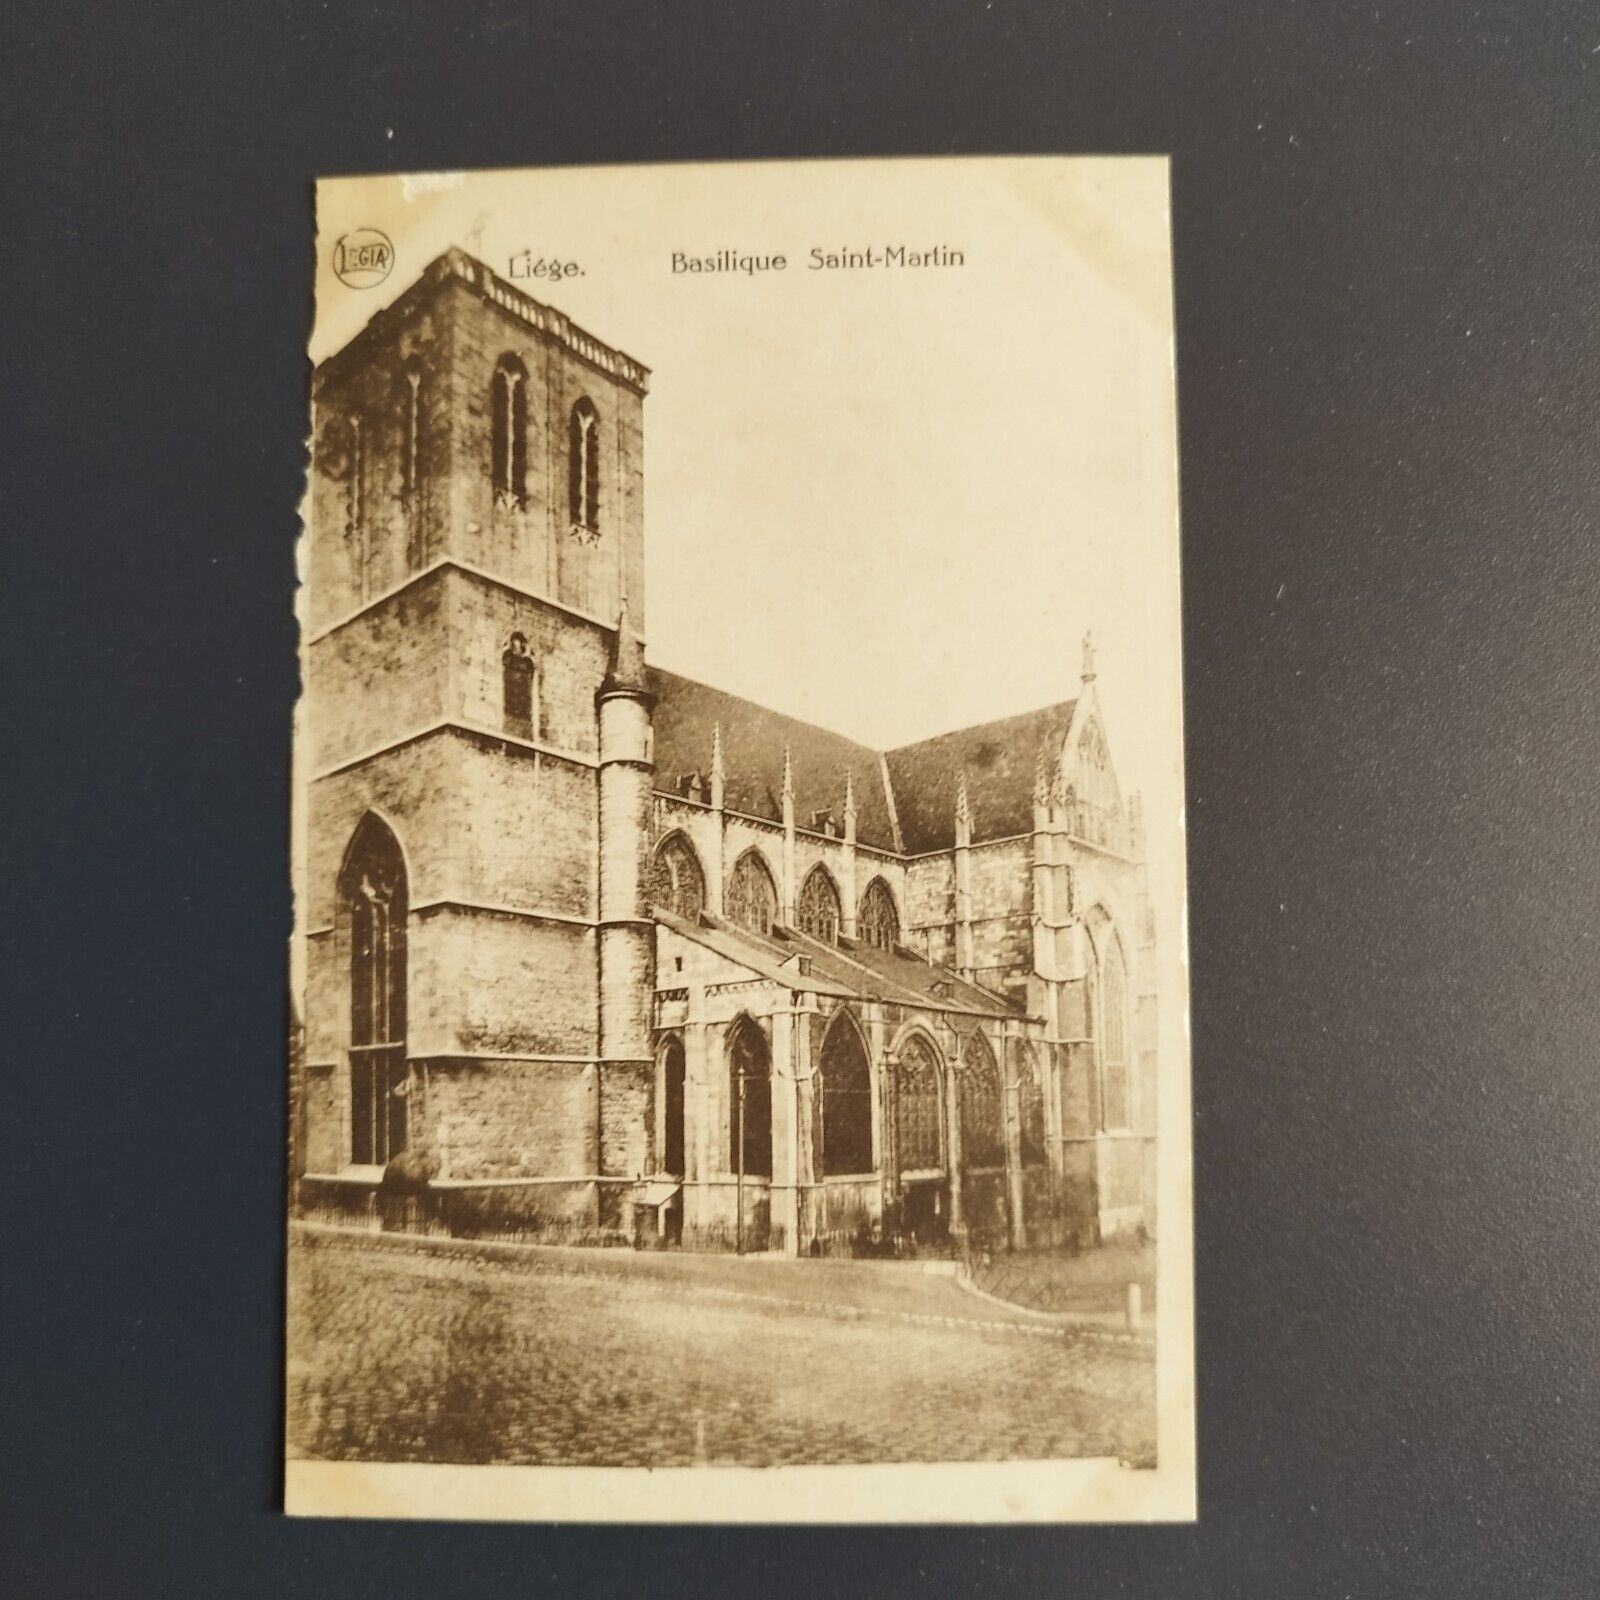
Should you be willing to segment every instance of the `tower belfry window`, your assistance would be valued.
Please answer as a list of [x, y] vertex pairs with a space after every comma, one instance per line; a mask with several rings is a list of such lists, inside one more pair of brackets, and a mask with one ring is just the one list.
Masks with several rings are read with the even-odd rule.
[[422, 419], [420, 397], [421, 369], [414, 357], [406, 362], [401, 375], [401, 444], [400, 459], [402, 496], [409, 502], [414, 495], [420, 480], [420, 467]]
[[491, 477], [496, 506], [520, 510], [526, 503], [527, 413], [526, 409], [527, 375], [522, 363], [515, 356], [505, 355], [497, 363], [491, 382]]
[[593, 533], [599, 531], [598, 506], [600, 484], [599, 455], [599, 420], [593, 404], [583, 398], [572, 410], [569, 434], [569, 485], [570, 519], [574, 529]]

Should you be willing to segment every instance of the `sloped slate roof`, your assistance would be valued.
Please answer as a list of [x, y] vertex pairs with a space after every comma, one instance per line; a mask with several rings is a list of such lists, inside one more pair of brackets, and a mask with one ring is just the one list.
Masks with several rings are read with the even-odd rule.
[[1042, 749], [1053, 759], [1070, 725], [1076, 701], [1068, 700], [1031, 712], [945, 734], [885, 753], [905, 849], [909, 853], [951, 848], [954, 841], [954, 818], [959, 773], [966, 772], [973, 840], [1001, 838], [1031, 832], [1036, 761]]
[[[902, 949], [884, 950], [859, 944], [839, 948], [792, 929], [777, 929], [769, 936], [705, 913], [692, 922], [659, 908], [653, 914], [662, 925], [771, 982], [787, 987], [837, 996], [1000, 1017], [1019, 1016], [1018, 1009], [998, 993], [965, 981], [948, 969], [933, 965]], [[799, 954], [810, 958], [810, 971], [805, 974], [784, 965]]]
[[[681, 780], [696, 773], [709, 778], [713, 725], [722, 727], [725, 803], [730, 809], [780, 821], [784, 751], [787, 744], [793, 767], [797, 823], [807, 828], [815, 811], [830, 810], [841, 833], [846, 771], [854, 776], [858, 841], [886, 849], [898, 848], [890, 815], [898, 820], [904, 851], [914, 853], [951, 848], [959, 773], [966, 770], [973, 840], [1003, 838], [1031, 831], [1036, 761], [1042, 750], [1052, 762], [1069, 726], [1077, 701], [1067, 700], [1031, 712], [956, 731], [882, 753], [801, 720], [653, 666], [647, 675], [656, 699], [654, 720], [657, 787], [679, 793]], [[885, 793], [883, 772], [886, 765], [893, 794]]]
[[656, 698], [654, 721], [656, 784], [662, 790], [680, 792], [680, 780], [696, 773], [709, 778], [713, 727], [720, 723], [722, 731], [725, 803], [728, 808], [774, 820], [782, 819], [782, 780], [785, 745], [791, 753], [797, 825], [809, 828], [814, 812], [832, 810], [836, 829], [842, 834], [846, 773], [853, 774], [859, 842], [887, 849], [895, 848], [879, 753], [849, 739], [739, 697], [652, 666], [647, 675]]

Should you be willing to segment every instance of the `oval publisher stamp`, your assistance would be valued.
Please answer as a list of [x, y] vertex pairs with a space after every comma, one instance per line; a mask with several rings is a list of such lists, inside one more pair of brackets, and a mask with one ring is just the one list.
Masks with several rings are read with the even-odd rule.
[[334, 245], [332, 265], [337, 277], [349, 287], [360, 289], [375, 287], [388, 277], [394, 265], [395, 253], [393, 244], [386, 234], [374, 228], [359, 228], [342, 236]]

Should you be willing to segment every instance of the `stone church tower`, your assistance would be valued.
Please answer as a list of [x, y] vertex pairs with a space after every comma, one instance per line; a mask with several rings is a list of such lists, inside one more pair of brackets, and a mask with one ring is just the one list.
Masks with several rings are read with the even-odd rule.
[[305, 1166], [368, 1181], [400, 1149], [493, 1217], [497, 1185], [540, 1185], [546, 1213], [578, 1228], [609, 1222], [623, 1188], [651, 1165], [653, 933], [645, 897], [651, 779], [650, 695], [643, 668], [642, 367], [452, 250], [316, 373], [300, 743], [307, 760]]

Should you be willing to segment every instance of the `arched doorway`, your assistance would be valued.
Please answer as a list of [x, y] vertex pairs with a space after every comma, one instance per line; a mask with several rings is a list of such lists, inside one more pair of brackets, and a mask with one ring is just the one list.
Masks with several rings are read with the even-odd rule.
[[350, 1159], [352, 1164], [382, 1166], [407, 1146], [408, 1070], [406, 1056], [408, 882], [404, 860], [393, 832], [370, 812], [363, 818], [352, 837], [338, 880], [340, 920], [348, 937], [350, 997], [349, 1073], [350, 1093]]

